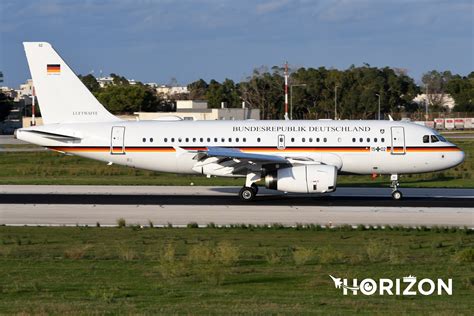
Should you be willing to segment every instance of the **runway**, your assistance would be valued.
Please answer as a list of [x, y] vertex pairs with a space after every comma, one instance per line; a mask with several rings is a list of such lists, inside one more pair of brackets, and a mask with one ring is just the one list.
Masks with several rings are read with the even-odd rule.
[[145, 225], [150, 221], [157, 225], [165, 225], [171, 223], [176, 226], [182, 226], [192, 222], [205, 225], [211, 222], [220, 225], [243, 223], [250, 224], [268, 224], [277, 222], [286, 225], [294, 225], [298, 223], [312, 223], [324, 225], [339, 225], [343, 224], [426, 226], [438, 225], [443, 226], [463, 226], [474, 227], [474, 189], [402, 189], [404, 196], [403, 201], [393, 201], [390, 196], [390, 189], [380, 188], [338, 188], [337, 192], [326, 196], [280, 194], [261, 188], [257, 199], [251, 203], [242, 202], [237, 198], [238, 187], [172, 187], [130, 186], [0, 186], [0, 224], [16, 225], [94, 225], [98, 222], [102, 225], [115, 225], [118, 218], [124, 218], [129, 223]]
[[202, 226], [212, 222], [218, 225], [225, 225], [242, 223], [251, 224], [264, 224], [279, 223], [290, 226], [309, 223], [334, 226], [343, 224], [425, 226], [466, 226], [474, 229], [474, 189], [403, 189], [405, 197], [403, 201], [393, 201], [390, 197], [390, 189], [382, 188], [340, 188], [333, 194], [324, 196], [280, 194], [261, 188], [257, 200], [251, 203], [243, 203], [237, 198], [238, 187], [206, 187], [110, 186], [5, 186], [0, 186], [0, 224], [11, 225], [89, 225], [114, 226], [119, 218], [124, 218], [129, 224], [148, 225], [150, 221], [157, 225], [184, 226], [194, 221]]

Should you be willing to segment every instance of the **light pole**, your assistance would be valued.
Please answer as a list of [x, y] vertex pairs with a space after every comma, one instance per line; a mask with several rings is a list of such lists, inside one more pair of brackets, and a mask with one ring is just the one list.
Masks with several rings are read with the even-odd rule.
[[428, 92], [429, 86], [430, 85], [426, 84], [426, 91], [425, 95], [426, 93], [425, 106], [425, 118], [426, 122], [428, 120], [429, 112], [428, 108], [429, 106], [429, 96]]
[[304, 87], [307, 85], [305, 84], [292, 84], [294, 85], [290, 85], [290, 120], [292, 120], [292, 113], [293, 107], [292, 100], [293, 94], [292, 90], [293, 92], [293, 87]]
[[337, 91], [338, 85], [335, 85], [335, 89], [334, 104], [335, 102], [334, 107], [334, 120], [337, 120]]
[[378, 98], [378, 120], [380, 120], [380, 114], [381, 108], [380, 104], [381, 100], [380, 102], [381, 99], [380, 94], [376, 94], [376, 95]]

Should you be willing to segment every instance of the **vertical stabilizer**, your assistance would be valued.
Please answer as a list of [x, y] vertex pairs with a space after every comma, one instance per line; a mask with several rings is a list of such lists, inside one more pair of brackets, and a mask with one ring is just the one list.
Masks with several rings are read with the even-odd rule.
[[105, 109], [93, 95], [85, 86], [49, 43], [45, 42], [23, 42], [24, 47], [40, 108], [44, 124], [71, 122], [88, 122], [115, 121], [120, 120]]

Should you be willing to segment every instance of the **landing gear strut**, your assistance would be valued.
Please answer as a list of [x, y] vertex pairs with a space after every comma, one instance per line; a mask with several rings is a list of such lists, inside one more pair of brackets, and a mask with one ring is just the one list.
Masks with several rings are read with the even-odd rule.
[[256, 195], [258, 192], [258, 186], [254, 183], [261, 179], [261, 174], [259, 173], [252, 173], [254, 172], [247, 174], [245, 186], [240, 190], [239, 195], [240, 199], [243, 201], [250, 201], [254, 200]]
[[398, 176], [397, 174], [393, 174], [392, 173], [391, 178], [392, 197], [394, 200], [398, 200], [402, 199], [403, 195], [402, 194], [398, 189], [398, 187], [400, 184], [398, 181]]

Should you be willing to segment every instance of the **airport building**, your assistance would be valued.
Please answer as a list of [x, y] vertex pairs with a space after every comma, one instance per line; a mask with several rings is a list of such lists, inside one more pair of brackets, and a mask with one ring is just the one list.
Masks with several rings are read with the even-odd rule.
[[185, 120], [241, 120], [252, 119], [256, 120], [260, 119], [260, 113], [259, 109], [252, 109], [246, 108], [244, 104], [243, 104], [242, 108], [226, 108], [224, 102], [221, 106], [221, 108], [208, 108], [207, 101], [195, 100], [178, 100], [176, 106], [176, 112], [137, 112], [133, 113], [138, 117], [139, 120], [152, 120], [163, 119], [167, 117], [178, 117]]

